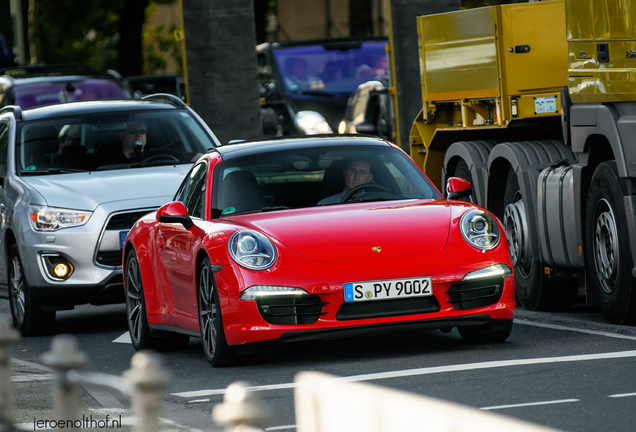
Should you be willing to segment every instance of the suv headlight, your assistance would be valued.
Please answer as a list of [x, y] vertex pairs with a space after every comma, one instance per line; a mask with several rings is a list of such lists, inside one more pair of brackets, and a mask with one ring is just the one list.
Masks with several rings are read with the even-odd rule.
[[500, 238], [500, 233], [499, 226], [491, 215], [484, 211], [476, 209], [472, 209], [463, 214], [460, 221], [460, 230], [465, 240], [473, 247], [483, 250], [490, 250], [494, 248], [499, 244]]
[[55, 231], [60, 229], [84, 225], [90, 218], [92, 212], [80, 211], [65, 209], [36, 205], [29, 205], [29, 217], [31, 224], [36, 231]]
[[249, 230], [242, 230], [234, 233], [231, 237], [228, 243], [228, 249], [231, 256], [239, 265], [252, 270], [264, 270], [270, 267], [275, 263], [277, 256], [276, 249], [272, 242], [265, 236], [257, 232]]

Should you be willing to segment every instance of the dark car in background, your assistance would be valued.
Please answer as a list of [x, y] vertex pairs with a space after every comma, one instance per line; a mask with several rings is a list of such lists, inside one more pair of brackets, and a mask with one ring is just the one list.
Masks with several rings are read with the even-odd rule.
[[179, 74], [159, 74], [155, 75], [143, 75], [127, 76], [126, 79], [131, 87], [134, 98], [140, 98], [146, 95], [158, 93], [171, 94], [177, 96], [187, 103], [185, 92], [185, 80], [183, 75]]
[[394, 123], [391, 97], [388, 92], [389, 83], [387, 79], [381, 79], [367, 81], [359, 85], [357, 89], [353, 92], [349, 99], [343, 120], [340, 123], [338, 127], [338, 133], [342, 134], [349, 133], [356, 133], [374, 135], [390, 141], [394, 141]]
[[352, 37], [314, 40], [265, 43], [257, 46], [258, 73], [264, 136], [277, 136], [328, 133], [336, 131], [343, 117], [349, 96], [363, 81], [387, 77], [386, 37]]
[[132, 99], [132, 91], [127, 81], [114, 71], [101, 72], [84, 65], [62, 64], [52, 65], [30, 65], [0, 69], [0, 108], [11, 105], [17, 105], [24, 109], [34, 107], [74, 101], [112, 99]]

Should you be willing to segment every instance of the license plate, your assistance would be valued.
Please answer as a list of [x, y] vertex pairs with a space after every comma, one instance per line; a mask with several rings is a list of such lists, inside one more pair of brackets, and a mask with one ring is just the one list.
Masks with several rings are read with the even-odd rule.
[[120, 245], [123, 250], [125, 240], [128, 234], [128, 231], [123, 231], [119, 233], [120, 235]]
[[354, 302], [380, 300], [413, 297], [432, 296], [432, 280], [430, 276], [416, 278], [400, 279], [374, 281], [354, 282], [344, 283], [344, 292], [345, 302]]

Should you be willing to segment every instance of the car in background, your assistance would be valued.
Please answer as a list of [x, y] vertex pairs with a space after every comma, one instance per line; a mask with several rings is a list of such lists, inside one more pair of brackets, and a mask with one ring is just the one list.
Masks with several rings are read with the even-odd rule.
[[387, 79], [380, 79], [367, 81], [359, 85], [357, 89], [353, 92], [348, 101], [344, 117], [338, 127], [338, 134], [349, 134], [354, 133], [374, 135], [390, 141], [394, 141], [394, 126], [392, 105], [392, 101], [388, 91], [389, 84]]
[[0, 108], [12, 105], [17, 105], [24, 109], [39, 106], [86, 100], [117, 99], [125, 99], [132, 98], [132, 92], [128, 83], [115, 71], [100, 72], [84, 65], [64, 64], [55, 64], [51, 65], [29, 65], [0, 69]]
[[[188, 174], [172, 201], [137, 221], [124, 243], [124, 276], [128, 325], [134, 349], [171, 349], [187, 346], [189, 336], [201, 337], [205, 356], [213, 366], [232, 365], [239, 350], [253, 353], [260, 344], [435, 329], [450, 331], [454, 326], [468, 343], [503, 342], [510, 334], [515, 306], [513, 265], [503, 227], [494, 215], [472, 204], [454, 199], [471, 194], [471, 185], [464, 179], [450, 178], [446, 187], [450, 197], [446, 200], [414, 162], [399, 147], [378, 138], [334, 135], [330, 136], [286, 138], [222, 145], [201, 158]], [[343, 193], [346, 175], [356, 186]], [[366, 169], [366, 184], [356, 177]]]
[[[26, 109], [14, 105], [0, 109], [0, 266], [0, 296], [9, 298], [14, 325], [25, 337], [51, 331], [58, 310], [72, 309], [76, 305], [88, 303], [96, 305], [123, 302], [122, 255], [123, 240], [136, 220], [171, 199], [194, 162], [203, 154], [220, 144], [214, 135], [196, 113], [175, 96], [157, 94], [141, 99], [73, 102]], [[124, 157], [122, 140], [128, 140], [138, 138], [133, 143], [137, 151], [128, 159]]]
[[163, 93], [176, 95], [187, 103], [185, 92], [185, 81], [183, 75], [179, 74], [158, 74], [156, 75], [143, 75], [127, 76], [126, 80], [129, 84], [133, 93], [133, 97], [140, 98], [146, 95], [157, 93]]
[[259, 86], [261, 97], [261, 109], [264, 137], [307, 134], [330, 133], [336, 130], [343, 117], [348, 99], [352, 92], [363, 82], [373, 78], [381, 78], [387, 76], [386, 37], [350, 37], [300, 41], [290, 41], [266, 43], [257, 46], [257, 58]]

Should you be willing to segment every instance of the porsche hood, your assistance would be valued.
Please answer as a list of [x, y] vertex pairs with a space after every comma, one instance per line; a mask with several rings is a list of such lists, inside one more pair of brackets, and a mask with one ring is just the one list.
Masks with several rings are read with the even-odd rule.
[[307, 259], [319, 261], [338, 261], [403, 256], [438, 251], [447, 245], [449, 234], [451, 209], [447, 200], [433, 200], [427, 202], [407, 205], [402, 201], [387, 203], [354, 204], [327, 206], [317, 209], [280, 212], [263, 214], [251, 221], [250, 225], [273, 238]]

